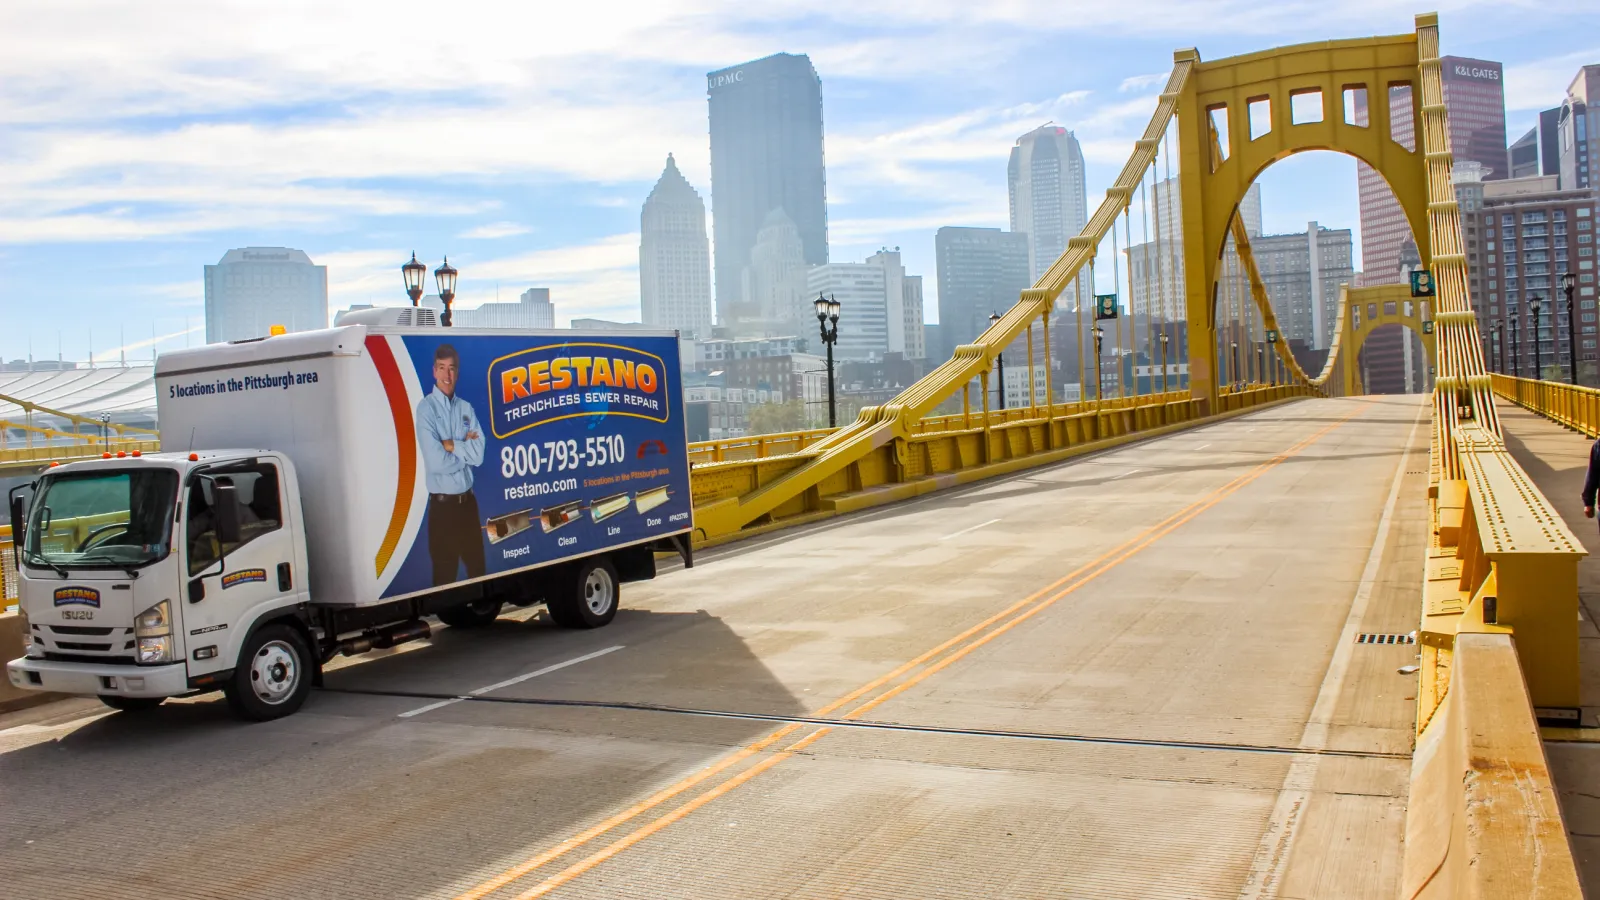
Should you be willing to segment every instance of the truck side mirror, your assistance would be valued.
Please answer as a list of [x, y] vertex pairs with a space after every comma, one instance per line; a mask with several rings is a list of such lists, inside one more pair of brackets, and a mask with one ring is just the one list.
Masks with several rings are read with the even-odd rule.
[[14, 563], [19, 555], [19, 549], [23, 544], [26, 509], [24, 499], [20, 494], [13, 492], [10, 497], [9, 507], [10, 513], [11, 541], [13, 549]]
[[203, 578], [193, 578], [188, 585], [188, 602], [193, 603], [197, 603], [204, 599], [205, 593]]
[[219, 481], [215, 483], [213, 491], [216, 520], [217, 539], [220, 545], [238, 544], [240, 539], [240, 520], [237, 490], [233, 484]]

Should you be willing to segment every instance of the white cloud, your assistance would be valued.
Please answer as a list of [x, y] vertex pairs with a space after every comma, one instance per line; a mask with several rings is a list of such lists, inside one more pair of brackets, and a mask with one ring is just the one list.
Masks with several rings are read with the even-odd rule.
[[[1506, 66], [1502, 76], [1507, 111], [1537, 111], [1559, 106], [1565, 98], [1567, 89], [1581, 66], [1600, 61], [1600, 45], [1582, 51], [1545, 57], [1531, 61]], [[1521, 136], [1522, 129], [1508, 126], [1508, 140], [1514, 141]], [[1518, 134], [1510, 134], [1514, 129]]]
[[1126, 92], [1136, 90], [1144, 90], [1164, 83], [1171, 74], [1167, 72], [1160, 72], [1147, 74], [1131, 76], [1123, 79], [1118, 88], [1119, 92]]
[[531, 229], [527, 226], [512, 222], [496, 222], [475, 227], [462, 233], [458, 236], [463, 239], [500, 239], [529, 233]]

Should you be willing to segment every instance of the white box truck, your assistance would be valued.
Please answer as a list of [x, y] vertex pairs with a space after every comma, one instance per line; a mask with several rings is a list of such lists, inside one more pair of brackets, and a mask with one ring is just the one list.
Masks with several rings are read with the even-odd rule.
[[613, 620], [623, 582], [654, 577], [656, 551], [678, 552], [689, 565], [692, 514], [678, 342], [674, 332], [608, 334], [429, 327], [427, 310], [373, 309], [345, 315], [334, 328], [162, 354], [155, 371], [163, 449], [53, 466], [8, 497], [27, 642], [25, 656], [7, 664], [9, 682], [22, 689], [96, 695], [116, 709], [153, 708], [165, 698], [222, 689], [238, 715], [261, 721], [296, 711], [330, 659], [429, 636], [432, 616], [462, 629], [492, 622], [504, 606], [542, 603], [559, 626], [593, 629]]

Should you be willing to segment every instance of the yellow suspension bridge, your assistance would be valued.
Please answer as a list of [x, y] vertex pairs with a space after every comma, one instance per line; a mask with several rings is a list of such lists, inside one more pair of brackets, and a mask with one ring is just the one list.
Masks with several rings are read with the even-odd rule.
[[[1084, 231], [987, 331], [901, 395], [840, 428], [695, 444], [692, 454], [699, 564], [640, 587], [605, 633], [555, 632], [534, 613], [502, 618], [486, 643], [443, 634], [376, 660], [333, 669], [307, 712], [277, 725], [235, 729], [206, 697], [164, 706], [165, 726], [62, 702], [0, 716], [0, 763], [9, 802], [0, 813], [0, 895], [596, 897], [604, 896], [1581, 897], [1579, 859], [1559, 799], [1596, 786], [1558, 784], [1549, 759], [1586, 740], [1579, 589], [1585, 546], [1546, 495], [1563, 469], [1526, 466], [1556, 427], [1600, 433], [1600, 393], [1488, 374], [1469, 297], [1440, 75], [1438, 19], [1423, 14], [1414, 33], [1292, 46], [1213, 61], [1180, 49], [1145, 131]], [[1238, 211], [1246, 190], [1270, 164], [1309, 149], [1345, 152], [1381, 173], [1404, 211], [1435, 292], [1390, 285], [1341, 291], [1321, 371], [1305, 372], [1281, 334]], [[1024, 345], [1028, 373], [1073, 358], [1083, 386], [1098, 382], [1103, 338], [1119, 348], [1143, 348], [1164, 389], [1141, 395], [1127, 384], [1067, 403], [1031, 383], [1023, 408], [989, 408], [997, 357]], [[1359, 352], [1375, 328], [1413, 328], [1434, 376], [1430, 402], [1363, 395]], [[11, 466], [102, 450], [100, 444], [28, 425], [41, 447], [0, 447]], [[73, 838], [72, 819], [93, 820], [119, 837], [89, 849]], [[1097, 321], [1094, 295], [1110, 283], [1128, 315]], [[79, 874], [70, 887], [44, 877], [66, 867]], [[1188, 386], [1165, 383], [1181, 360]]]

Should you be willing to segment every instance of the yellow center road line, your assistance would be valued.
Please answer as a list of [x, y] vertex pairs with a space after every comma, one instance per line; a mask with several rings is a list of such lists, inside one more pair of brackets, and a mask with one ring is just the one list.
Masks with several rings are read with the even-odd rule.
[[[889, 672], [818, 709], [813, 716], [827, 716], [899, 678], [1007, 618], [1024, 611], [902, 683], [848, 712], [847, 717], [858, 716], [899, 694], [1037, 614], [1213, 506], [1363, 412], [1372, 404], [1366, 403], [1243, 474], [1044, 587]], [[479, 900], [759, 753], [805, 727], [807, 723], [791, 723], [616, 814], [458, 895], [455, 900]], [[537, 897], [567, 882], [783, 761], [832, 730], [823, 726], [793, 744], [553, 876], [517, 898]]]

